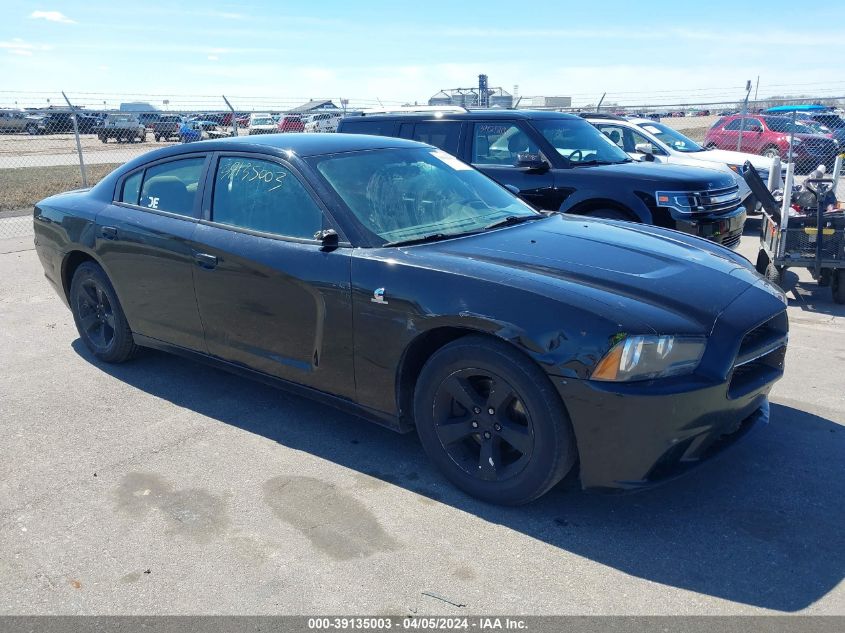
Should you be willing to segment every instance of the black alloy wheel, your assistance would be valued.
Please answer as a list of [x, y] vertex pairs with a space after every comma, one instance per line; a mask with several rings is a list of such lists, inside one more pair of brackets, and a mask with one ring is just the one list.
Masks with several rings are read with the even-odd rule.
[[92, 354], [101, 360], [114, 363], [122, 362], [132, 357], [137, 349], [133, 337], [112, 286], [104, 272], [98, 265], [92, 262], [85, 262], [75, 271], [71, 285], [70, 298], [75, 323], [81, 338]]
[[512, 385], [494, 372], [473, 368], [455, 371], [440, 383], [435, 397], [434, 410], [435, 431], [444, 450], [456, 465], [469, 475], [488, 481], [501, 481], [511, 478], [523, 470], [531, 458], [534, 446], [534, 435], [531, 417]]
[[567, 412], [555, 388], [538, 364], [508, 343], [484, 335], [467, 335], [444, 346], [434, 353], [420, 372], [414, 395], [414, 419], [422, 445], [430, 459], [453, 484], [469, 494], [491, 503], [518, 505], [532, 501], [549, 490], [571, 470], [577, 458], [575, 439]]

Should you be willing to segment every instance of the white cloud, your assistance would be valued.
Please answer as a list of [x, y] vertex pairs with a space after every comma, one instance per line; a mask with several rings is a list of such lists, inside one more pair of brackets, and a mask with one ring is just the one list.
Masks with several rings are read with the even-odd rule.
[[6, 50], [8, 53], [20, 56], [32, 56], [37, 51], [46, 51], [51, 49], [51, 46], [40, 44], [33, 44], [25, 41], [20, 38], [13, 38], [12, 40], [6, 41], [0, 41], [0, 50]]
[[219, 59], [219, 57], [215, 55], [208, 55], [207, 59], [210, 61], [218, 61]]
[[46, 11], [36, 10], [31, 13], [29, 17], [32, 19], [41, 19], [52, 22], [71, 24], [75, 24], [76, 22], [58, 11]]

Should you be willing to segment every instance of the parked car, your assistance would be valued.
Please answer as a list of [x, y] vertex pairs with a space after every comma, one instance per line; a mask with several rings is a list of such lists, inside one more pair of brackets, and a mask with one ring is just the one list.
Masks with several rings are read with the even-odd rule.
[[44, 125], [41, 117], [30, 115], [23, 111], [19, 110], [0, 110], [0, 133], [26, 133], [32, 135], [40, 134], [44, 133]]
[[744, 125], [742, 115], [734, 115], [720, 118], [707, 132], [704, 143], [705, 147], [729, 150], [736, 150], [741, 126], [743, 130], [741, 150], [773, 158], [778, 156], [785, 161], [789, 155], [790, 140], [794, 132], [792, 146], [792, 156], [798, 170], [807, 174], [821, 164], [831, 168], [840, 149], [837, 141], [815, 133], [812, 129], [793, 121], [789, 117], [765, 115], [756, 115], [746, 116]]
[[776, 116], [783, 116], [791, 119], [794, 117], [797, 122], [812, 129], [816, 133], [836, 140], [839, 144], [839, 152], [845, 151], [845, 121], [831, 108], [815, 104], [800, 104], [796, 105], [785, 105], [768, 108], [764, 113]]
[[304, 124], [303, 132], [316, 133], [329, 133], [336, 132], [343, 113], [329, 112], [321, 112], [310, 116]]
[[124, 113], [115, 113], [113, 114], [108, 114], [102, 125], [96, 129], [96, 134], [101, 142], [106, 143], [112, 138], [119, 142], [125, 141], [130, 142], [137, 140], [143, 142], [146, 140], [146, 126], [138, 120], [134, 114]]
[[248, 135], [269, 134], [279, 133], [279, 129], [277, 123], [269, 113], [255, 113], [250, 116], [248, 128]]
[[578, 116], [556, 112], [523, 110], [474, 110], [469, 112], [435, 112], [347, 117], [340, 122], [339, 132], [403, 137], [429, 143], [472, 165], [503, 185], [511, 187], [537, 209], [559, 211], [587, 216], [626, 220], [667, 227], [711, 239], [729, 247], [737, 247], [746, 218], [736, 179], [722, 171], [677, 165], [658, 165], [633, 160], [594, 127]]
[[278, 130], [284, 133], [295, 132], [304, 132], [304, 124], [300, 115], [285, 114], [280, 117], [277, 124]]
[[458, 488], [492, 503], [521, 504], [543, 495], [576, 466], [583, 488], [641, 488], [678, 474], [717, 453], [769, 419], [768, 391], [782, 375], [788, 327], [784, 296], [740, 256], [707, 241], [660, 228], [535, 211], [513, 194], [446, 152], [413, 141], [338, 134], [237, 138], [157, 149], [117, 169], [90, 190], [65, 193], [39, 202], [34, 211], [36, 249], [48, 280], [70, 308], [82, 342], [98, 362], [122, 362], [143, 345], [189, 356], [327, 401], [399, 431], [416, 430], [429, 457]]
[[[739, 187], [739, 194], [748, 213], [756, 212], [758, 202], [740, 173], [740, 168], [749, 161], [766, 183], [773, 164], [773, 159], [753, 154], [717, 149], [706, 149], [691, 139], [665, 124], [641, 118], [623, 118], [597, 114], [584, 113], [579, 115], [586, 119], [635, 160], [649, 160], [659, 163], [663, 163], [716, 168], [733, 174]], [[786, 176], [784, 166], [780, 178]]]
[[199, 141], [203, 139], [203, 129], [197, 122], [183, 120], [179, 129], [179, 139], [181, 143], [189, 143]]
[[[44, 127], [43, 133], [51, 134], [64, 133], [74, 133], [73, 116], [71, 112], [63, 112], [49, 111], [41, 120]], [[96, 117], [81, 113], [77, 113], [77, 126], [79, 133], [84, 134], [96, 133], [96, 128], [101, 125], [101, 120]]]
[[183, 120], [181, 116], [177, 115], [161, 115], [158, 121], [152, 122], [152, 131], [156, 141], [167, 140], [180, 137], [180, 130]]
[[215, 120], [211, 120], [206, 118], [200, 118], [195, 117], [188, 119], [189, 123], [195, 124], [200, 127], [204, 131], [209, 131], [217, 129], [218, 124]]

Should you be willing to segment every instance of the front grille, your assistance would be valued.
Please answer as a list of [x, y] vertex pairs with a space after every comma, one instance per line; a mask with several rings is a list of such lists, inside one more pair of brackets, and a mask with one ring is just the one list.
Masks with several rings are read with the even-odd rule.
[[728, 248], [732, 248], [736, 247], [739, 243], [742, 237], [740, 231], [734, 235], [729, 236], [722, 240], [721, 245]]
[[743, 338], [731, 374], [728, 390], [728, 398], [737, 398], [752, 392], [780, 378], [783, 373], [788, 333], [788, 323], [786, 312], [784, 311], [749, 331]]

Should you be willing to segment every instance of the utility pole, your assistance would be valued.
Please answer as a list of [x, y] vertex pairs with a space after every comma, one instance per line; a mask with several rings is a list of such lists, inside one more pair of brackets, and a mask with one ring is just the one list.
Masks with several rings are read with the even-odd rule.
[[747, 80], [746, 89], [746, 94], [743, 105], [741, 117], [741, 121], [736, 150], [737, 152], [741, 151], [741, 146], [743, 134], [748, 107], [748, 103], [750, 94], [751, 86], [751, 80]]
[[758, 74], [755, 89], [755, 102], [757, 101], [758, 95], [759, 84], [760, 80], [760, 76]]

